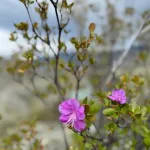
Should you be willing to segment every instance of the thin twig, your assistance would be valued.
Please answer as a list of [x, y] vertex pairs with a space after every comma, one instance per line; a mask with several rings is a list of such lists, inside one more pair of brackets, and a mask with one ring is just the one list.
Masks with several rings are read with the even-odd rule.
[[51, 0], [50, 1], [52, 4], [54, 8], [55, 12], [58, 25], [58, 51], [56, 55], [55, 56], [56, 61], [55, 66], [55, 81], [54, 82], [58, 90], [60, 97], [64, 100], [65, 100], [65, 96], [64, 98], [62, 91], [61, 93], [61, 88], [60, 84], [58, 80], [58, 66], [59, 62], [60, 52], [61, 48], [60, 50], [61, 39], [61, 36], [63, 28], [61, 26], [57, 10], [57, 7], [58, 1], [54, 2], [55, 1]]
[[127, 46], [126, 47], [126, 48], [123, 53], [119, 58], [117, 61], [117, 63], [112, 67], [111, 71], [106, 79], [104, 83], [106, 86], [106, 84], [111, 82], [112, 79], [114, 74], [119, 68], [125, 59], [129, 52], [134, 42], [140, 34], [143, 29], [144, 25], [145, 25], [145, 21], [144, 20], [139, 28], [133, 35], [129, 41]]
[[[50, 41], [49, 32], [45, 30], [47, 39], [47, 43], [45, 40], [46, 43], [52, 51], [55, 56], [56, 56], [56, 54], [54, 50], [51, 45]], [[36, 2], [41, 10], [43, 11], [45, 18], [45, 23], [48, 28], [48, 25], [46, 15], [47, 15], [43, 7], [42, 7], [38, 1], [39, 0], [36, 0]]]
[[28, 14], [32, 28], [32, 30], [35, 34], [42, 42], [47, 43], [47, 41], [41, 38], [38, 34], [34, 28], [32, 19], [28, 8], [26, 4], [24, 4]]
[[[61, 86], [58, 80], [58, 66], [59, 62], [60, 50], [61, 50], [60, 48], [61, 40], [61, 36], [63, 28], [61, 26], [58, 14], [57, 9], [58, 0], [55, 2], [52, 0], [49, 1], [52, 3], [52, 4], [54, 8], [55, 12], [58, 25], [58, 51], [56, 55], [55, 56], [56, 61], [55, 68], [55, 77], [54, 82], [58, 90], [60, 97], [64, 100], [65, 100], [65, 96], [64, 98], [62, 91], [61, 93]], [[69, 150], [69, 146], [66, 136], [63, 126], [61, 125], [62, 130], [63, 132], [64, 140], [66, 148], [66, 150]]]
[[80, 85], [80, 79], [76, 76], [77, 83], [76, 88], [76, 95], [75, 96], [77, 100], [78, 98], [79, 91]]
[[101, 142], [106, 138], [97, 138], [93, 136], [91, 136], [87, 134], [84, 135], [81, 131], [80, 135], [86, 139], [87, 138], [92, 139], [90, 140], [95, 140]]

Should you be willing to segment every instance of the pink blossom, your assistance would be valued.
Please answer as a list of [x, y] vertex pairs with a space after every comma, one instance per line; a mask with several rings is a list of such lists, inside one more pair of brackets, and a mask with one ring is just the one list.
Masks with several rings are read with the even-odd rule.
[[77, 99], [71, 98], [73, 99], [69, 99], [63, 102], [59, 105], [59, 110], [61, 114], [60, 118], [59, 118], [62, 123], [64, 123], [73, 128], [77, 131], [80, 132], [84, 130], [86, 126], [85, 121], [85, 117], [84, 106], [80, 105], [79, 101]]
[[116, 89], [114, 90], [113, 90], [111, 95], [108, 96], [109, 99], [118, 103], [122, 104], [126, 103], [127, 100], [125, 91], [122, 89]]

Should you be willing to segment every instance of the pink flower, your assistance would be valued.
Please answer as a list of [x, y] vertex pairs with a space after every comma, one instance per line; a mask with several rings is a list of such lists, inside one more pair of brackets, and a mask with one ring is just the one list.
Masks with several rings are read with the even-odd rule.
[[61, 122], [67, 124], [69, 126], [70, 126], [76, 130], [76, 131], [80, 132], [84, 130], [86, 126], [85, 122], [84, 118], [85, 120], [84, 106], [81, 106], [78, 100], [73, 98], [71, 99], [69, 99], [63, 102], [59, 105], [59, 110], [61, 114], [60, 118], [59, 118]]
[[126, 103], [127, 100], [125, 92], [123, 89], [116, 89], [114, 90], [113, 90], [111, 95], [108, 96], [109, 100], [110, 98], [111, 100], [116, 102], [122, 104]]

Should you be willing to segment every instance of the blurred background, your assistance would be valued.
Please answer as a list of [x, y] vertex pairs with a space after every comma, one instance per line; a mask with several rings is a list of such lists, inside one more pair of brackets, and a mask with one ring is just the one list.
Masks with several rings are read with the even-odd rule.
[[[91, 22], [94, 22], [96, 26], [96, 40], [91, 45], [89, 49], [89, 55], [94, 58], [94, 64], [89, 67], [80, 85], [80, 88], [78, 92], [78, 98], [83, 99], [87, 96], [93, 98], [93, 91], [106, 90], [111, 90], [111, 86], [107, 86], [107, 84], [112, 84], [117, 82], [119, 77], [121, 76], [125, 77], [127, 73], [131, 76], [138, 75], [144, 79], [147, 79], [147, 82], [136, 99], [139, 104], [144, 103], [140, 101], [141, 96], [146, 101], [149, 95], [150, 67], [150, 33], [149, 35], [150, 27], [150, 1], [148, 0], [94, 0], [70, 0], [68, 3], [74, 2], [74, 4], [66, 30], [67, 34], [63, 34], [62, 39], [66, 43], [68, 53], [61, 52], [60, 57], [63, 63], [69, 61], [75, 51], [74, 45], [70, 42], [70, 37], [77, 37], [77, 38], [88, 35], [88, 27]], [[39, 40], [37, 40], [36, 47], [41, 53], [34, 53], [34, 61], [36, 65], [36, 73], [39, 75], [33, 77], [33, 70], [26, 71], [24, 68], [18, 68], [26, 61], [22, 55], [22, 54], [29, 50], [32, 44], [27, 42], [21, 35], [21, 33], [16, 35], [16, 29], [14, 25], [20, 22], [26, 22], [30, 24], [30, 21], [26, 10], [22, 3], [18, 0], [2, 0], [0, 6], [0, 86], [0, 113], [2, 118], [0, 121], [0, 138], [2, 139], [15, 132], [23, 121], [27, 120], [31, 121], [36, 120], [37, 137], [42, 140], [42, 143], [47, 150], [65, 149], [64, 142], [63, 131], [59, 121], [59, 113], [57, 107], [61, 100], [51, 78], [53, 74], [53, 67], [52, 63], [54, 59], [54, 55], [52, 51]], [[73, 76], [60, 69], [58, 70], [61, 83], [67, 87], [65, 94], [66, 98], [75, 97], [75, 80]], [[57, 26], [57, 23], [53, 6], [49, 3], [48, 20], [49, 26]], [[34, 8], [38, 6], [35, 2], [30, 9], [31, 16], [34, 22], [41, 22], [40, 16], [36, 14]], [[65, 128], [64, 129], [71, 146], [72, 132]], [[52, 46], [55, 52], [57, 52], [57, 44], [53, 41]], [[57, 30], [53, 35], [53, 39], [57, 40]], [[64, 11], [65, 16], [63, 21], [65, 21], [68, 16], [67, 12]], [[29, 35], [32, 35], [32, 29], [29, 27]], [[45, 60], [50, 57], [51, 64]], [[29, 149], [25, 145], [23, 149]], [[76, 63], [77, 59], [73, 59]], [[113, 67], [116, 70], [113, 72]]]

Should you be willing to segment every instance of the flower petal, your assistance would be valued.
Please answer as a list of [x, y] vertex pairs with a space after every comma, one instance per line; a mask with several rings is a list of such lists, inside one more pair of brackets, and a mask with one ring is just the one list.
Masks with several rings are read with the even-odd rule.
[[121, 101], [120, 100], [120, 104], [122, 104], [126, 103], [127, 100], [126, 97], [123, 97]]
[[59, 119], [60, 121], [64, 123], [68, 121], [69, 117], [70, 116], [65, 115], [61, 115]]
[[68, 101], [66, 101], [62, 102], [59, 106], [59, 112], [65, 115], [68, 115], [72, 113], [72, 107], [69, 106], [67, 102]]
[[114, 101], [115, 101], [116, 98], [112, 95], [111, 95], [109, 96], [108, 97], [108, 98]]
[[68, 102], [68, 105], [70, 105], [74, 108], [76, 108], [80, 107], [80, 103], [77, 99], [73, 98], [71, 99], [70, 99], [66, 102]]
[[121, 96], [125, 96], [125, 92], [122, 88], [121, 90], [120, 88], [119, 93]]
[[76, 113], [78, 121], [79, 120], [84, 120], [85, 116], [84, 110], [84, 106], [81, 106], [77, 111]]
[[86, 125], [84, 121], [76, 121], [74, 124], [74, 129], [79, 132], [83, 131], [85, 129]]
[[126, 103], [126, 99], [127, 100], [125, 91], [122, 89], [117, 89], [113, 90], [111, 95], [110, 95], [107, 97], [113, 101], [115, 101], [121, 104], [122, 104]]

